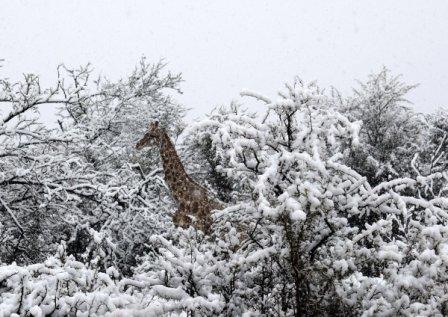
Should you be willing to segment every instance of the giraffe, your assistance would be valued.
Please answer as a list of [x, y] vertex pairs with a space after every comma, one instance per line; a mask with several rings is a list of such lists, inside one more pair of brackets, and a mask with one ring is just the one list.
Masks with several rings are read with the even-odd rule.
[[211, 215], [212, 210], [222, 208], [221, 204], [214, 200], [206, 189], [194, 181], [186, 172], [182, 163], [170, 138], [164, 129], [160, 127], [158, 121], [150, 123], [147, 132], [136, 145], [136, 149], [139, 150], [147, 146], [154, 144], [158, 146], [162, 160], [166, 183], [170, 189], [172, 196], [178, 205], [178, 209], [173, 216], [173, 221], [175, 225], [185, 228], [191, 225], [207, 234], [208, 233], [212, 222]]

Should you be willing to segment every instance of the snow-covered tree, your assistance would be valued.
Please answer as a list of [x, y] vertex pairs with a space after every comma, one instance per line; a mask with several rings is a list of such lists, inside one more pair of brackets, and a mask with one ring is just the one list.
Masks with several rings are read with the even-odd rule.
[[388, 69], [384, 68], [379, 72], [371, 74], [366, 82], [359, 82], [359, 86], [353, 90], [353, 96], [341, 101], [344, 105], [344, 113], [351, 119], [359, 120], [363, 122], [360, 132], [360, 141], [362, 145], [353, 151], [349, 158], [349, 164], [357, 171], [368, 178], [370, 182], [375, 185], [382, 181], [410, 175], [411, 158], [419, 150], [421, 142], [421, 131], [424, 125], [421, 119], [409, 106], [409, 102], [406, 98], [408, 93], [416, 87], [416, 85], [406, 85], [399, 76], [393, 76]]

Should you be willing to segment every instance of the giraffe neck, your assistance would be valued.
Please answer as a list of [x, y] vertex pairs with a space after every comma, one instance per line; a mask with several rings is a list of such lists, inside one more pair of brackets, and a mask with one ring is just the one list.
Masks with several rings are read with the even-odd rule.
[[182, 191], [182, 186], [189, 182], [190, 178], [186, 172], [182, 163], [177, 153], [175, 148], [168, 135], [164, 132], [161, 139], [160, 150], [165, 176], [165, 180], [167, 184], [170, 188], [174, 198], [179, 201], [179, 195]]

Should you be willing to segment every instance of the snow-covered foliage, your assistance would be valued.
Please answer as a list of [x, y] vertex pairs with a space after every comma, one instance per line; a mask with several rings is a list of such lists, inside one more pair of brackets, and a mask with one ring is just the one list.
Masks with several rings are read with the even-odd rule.
[[447, 149], [448, 145], [448, 109], [440, 108], [435, 113], [427, 114], [426, 117], [426, 123], [428, 128], [426, 129], [424, 137], [425, 142], [422, 147], [422, 150], [418, 152], [420, 156], [415, 161], [416, 164], [412, 167], [416, 167], [422, 175], [428, 175], [437, 172], [443, 172], [447, 170], [448, 166], [448, 153]]
[[[177, 92], [180, 77], [163, 72], [162, 64], [149, 65], [143, 60], [129, 77], [113, 83], [106, 80], [89, 81], [90, 69], [69, 70], [61, 67], [58, 84], [53, 89], [41, 90], [37, 76], [28, 75], [16, 85], [2, 80], [1, 102], [10, 108], [1, 115], [0, 139], [0, 315], [41, 316], [47, 315], [176, 316], [445, 316], [448, 312], [448, 284], [445, 279], [448, 266], [448, 232], [447, 115], [444, 109], [433, 115], [419, 116], [404, 104], [406, 93], [412, 88], [384, 70], [369, 77], [351, 97], [328, 94], [315, 83], [296, 79], [281, 91], [277, 100], [246, 90], [241, 93], [242, 102], [251, 97], [261, 104], [259, 113], [251, 113], [235, 102], [228, 107], [220, 107], [201, 121], [187, 125], [178, 149], [187, 170], [227, 205], [213, 214], [214, 223], [210, 237], [192, 228], [174, 228], [170, 216], [175, 208], [163, 180], [156, 147], [137, 154], [133, 149], [135, 142], [144, 132], [149, 121], [157, 119], [175, 139], [184, 128], [184, 108], [176, 103], [167, 89]], [[38, 106], [47, 102], [60, 105], [59, 129], [48, 129], [39, 122]]]
[[384, 68], [379, 73], [370, 75], [365, 83], [359, 82], [359, 87], [353, 90], [353, 96], [341, 100], [344, 106], [344, 111], [349, 118], [357, 120], [362, 120], [363, 124], [360, 131], [360, 137], [364, 146], [353, 150], [349, 158], [349, 165], [362, 174], [367, 176], [370, 183], [376, 186], [379, 182], [389, 180], [393, 178], [408, 176], [412, 174], [411, 163], [412, 157], [420, 148], [422, 144], [421, 133], [423, 122], [410, 108], [406, 95], [409, 91], [415, 89], [416, 85], [408, 85], [401, 81], [400, 76], [392, 76], [388, 69]]
[[0, 268], [0, 316], [9, 316], [15, 314], [23, 316], [102, 316], [106, 313], [114, 311], [120, 308], [138, 305], [140, 298], [133, 288], [135, 282], [127, 279], [118, 280], [119, 273], [113, 266], [102, 272], [88, 268], [85, 264], [75, 260], [73, 256], [67, 256], [65, 244], [60, 244], [56, 256], [50, 257], [43, 262], [27, 266], [18, 266], [14, 263]]

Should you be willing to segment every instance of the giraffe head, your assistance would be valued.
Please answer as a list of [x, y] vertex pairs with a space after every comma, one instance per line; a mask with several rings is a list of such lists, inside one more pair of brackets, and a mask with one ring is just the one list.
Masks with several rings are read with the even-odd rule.
[[149, 126], [148, 130], [141, 140], [138, 141], [136, 145], [136, 149], [139, 150], [154, 143], [154, 142], [159, 143], [161, 139], [163, 132], [162, 128], [159, 127], [159, 125], [158, 121], [154, 121], [149, 124]]

